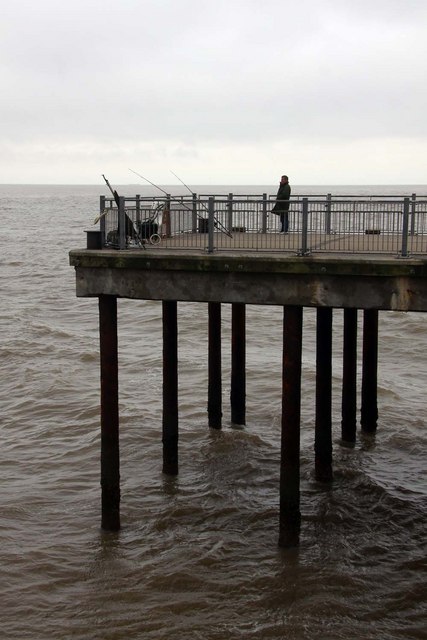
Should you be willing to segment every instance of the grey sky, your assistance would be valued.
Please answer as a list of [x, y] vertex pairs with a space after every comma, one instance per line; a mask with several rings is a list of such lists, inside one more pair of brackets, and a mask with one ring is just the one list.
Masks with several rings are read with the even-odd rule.
[[129, 167], [162, 184], [175, 182], [170, 169], [192, 184], [275, 184], [281, 172], [290, 174], [293, 184], [427, 184], [427, 101], [426, 78], [427, 56], [427, 2], [423, 0], [258, 0], [205, 2], [201, 0], [75, 0], [71, 3], [60, 0], [3, 0], [1, 5], [0, 38], [2, 100], [0, 104], [0, 182], [97, 183], [106, 172], [117, 185], [136, 181]]

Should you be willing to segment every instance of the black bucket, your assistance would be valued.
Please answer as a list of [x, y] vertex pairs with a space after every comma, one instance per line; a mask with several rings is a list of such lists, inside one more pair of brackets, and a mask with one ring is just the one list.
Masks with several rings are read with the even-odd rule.
[[198, 221], [198, 232], [201, 233], [208, 233], [209, 227], [208, 222], [209, 224], [209, 220], [206, 218], [200, 218]]
[[86, 231], [87, 237], [87, 249], [91, 249], [93, 250], [98, 249], [102, 249], [102, 236], [101, 231], [97, 230], [88, 230], [90, 231]]

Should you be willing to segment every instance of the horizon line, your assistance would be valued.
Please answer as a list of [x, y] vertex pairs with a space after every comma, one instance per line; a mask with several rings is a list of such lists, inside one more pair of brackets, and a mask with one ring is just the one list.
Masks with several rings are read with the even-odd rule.
[[[427, 183], [374, 183], [346, 182], [334, 183], [331, 182], [327, 183], [292, 183], [294, 187], [308, 186], [312, 187], [331, 186], [374, 186], [378, 187], [385, 186], [427, 186]], [[0, 183], [0, 186], [98, 186], [98, 183], [74, 182], [57, 182], [53, 183], [45, 182], [7, 182], [5, 183]], [[243, 183], [235, 182], [221, 183], [191, 183], [195, 186], [245, 186], [249, 187], [260, 186], [276, 186], [276, 183]], [[150, 184], [145, 185], [133, 182], [125, 183], [116, 183], [122, 186], [135, 186], [150, 187]], [[183, 186], [179, 184], [167, 183], [158, 183], [162, 186]], [[105, 186], [102, 182], [99, 186]]]

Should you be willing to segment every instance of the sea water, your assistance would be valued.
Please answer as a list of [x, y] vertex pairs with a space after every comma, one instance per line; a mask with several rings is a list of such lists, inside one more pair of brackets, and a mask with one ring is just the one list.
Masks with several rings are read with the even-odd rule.
[[[176, 479], [161, 475], [162, 365], [161, 302], [118, 300], [122, 529], [117, 535], [100, 531], [99, 337], [97, 300], [75, 297], [75, 274], [68, 262], [69, 249], [85, 247], [85, 233], [99, 212], [99, 195], [106, 192], [104, 186], [0, 186], [0, 439], [0, 635], [2, 639], [150, 640], [327, 639], [425, 639], [426, 617], [426, 386], [427, 319], [424, 314], [379, 312], [378, 429], [376, 436], [358, 435], [354, 449], [340, 444], [340, 416], [342, 365], [342, 311], [334, 310], [333, 363], [333, 417], [334, 483], [324, 486], [314, 480], [315, 310], [305, 308], [302, 377], [301, 489], [302, 530], [300, 548], [282, 551], [277, 547], [280, 451], [282, 311], [279, 307], [247, 307], [247, 425], [239, 430], [230, 424], [230, 308], [223, 304], [223, 430], [215, 433], [207, 427], [207, 310], [204, 304], [179, 303], [179, 373], [180, 473]], [[292, 187], [295, 194], [407, 195], [427, 192], [424, 186], [312, 187]], [[277, 186], [197, 186], [197, 193], [275, 194]], [[116, 187], [121, 195], [151, 195], [155, 189], [137, 185]], [[184, 187], [165, 187], [172, 194], [186, 193]]]

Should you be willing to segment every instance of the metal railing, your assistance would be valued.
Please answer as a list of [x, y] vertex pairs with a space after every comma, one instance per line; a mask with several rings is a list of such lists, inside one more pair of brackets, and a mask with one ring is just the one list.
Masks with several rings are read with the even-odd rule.
[[289, 200], [289, 232], [280, 233], [280, 216], [271, 212], [276, 200], [275, 195], [246, 196], [231, 194], [227, 196], [199, 196], [195, 194], [187, 196], [143, 197], [120, 197], [118, 207], [113, 198], [100, 197], [100, 226], [102, 246], [120, 249], [148, 248], [154, 245], [159, 249], [198, 250], [212, 253], [216, 251], [259, 252], [285, 252], [303, 255], [326, 253], [376, 253], [405, 257], [418, 254], [427, 254], [427, 196], [418, 197], [414, 194], [400, 197], [380, 196], [295, 196]]

